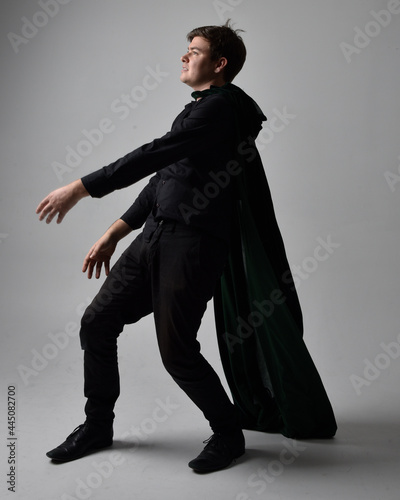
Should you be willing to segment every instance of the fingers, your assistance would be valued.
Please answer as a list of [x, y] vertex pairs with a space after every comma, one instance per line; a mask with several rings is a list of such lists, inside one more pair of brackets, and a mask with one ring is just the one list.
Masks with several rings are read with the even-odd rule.
[[57, 224], [61, 223], [63, 219], [65, 214], [62, 214], [58, 209], [54, 207], [47, 197], [46, 199], [41, 202], [36, 209], [36, 213], [39, 214], [39, 221], [43, 221], [45, 218], [47, 224], [50, 224], [54, 217], [58, 214]]
[[102, 257], [98, 255], [98, 253], [92, 248], [88, 253], [85, 258], [83, 263], [82, 272], [87, 272], [88, 279], [91, 279], [94, 273], [96, 279], [100, 279], [102, 267], [104, 261], [104, 266], [106, 277], [109, 273], [110, 265], [110, 258], [102, 260]]
[[88, 279], [90, 279], [92, 278], [94, 269], [96, 265], [96, 261], [92, 260], [89, 260], [87, 267], [87, 275]]
[[57, 220], [57, 224], [60, 224], [68, 211], [71, 207], [72, 194], [68, 187], [63, 187], [51, 192], [48, 196], [41, 201], [36, 210], [36, 213], [39, 214], [39, 220], [41, 221], [45, 219], [47, 224], [51, 223], [51, 222], [58, 214]]
[[87, 254], [84, 259], [82, 270], [83, 274], [84, 273], [88, 270], [88, 278], [90, 279], [92, 275], [94, 260], [93, 262], [92, 258], [94, 254], [94, 247], [92, 247]]
[[97, 280], [101, 275], [101, 271], [104, 263], [105, 276], [108, 276], [110, 269], [110, 263], [111, 257], [115, 249], [115, 245], [110, 244], [108, 236], [103, 236], [93, 245], [84, 259], [82, 271], [87, 273], [88, 278], [91, 279], [94, 274]]
[[84, 274], [87, 270], [90, 262], [89, 253], [85, 258], [83, 264], [82, 271]]
[[36, 214], [39, 214], [47, 204], [47, 196], [46, 198], [42, 200], [36, 209]]
[[106, 260], [108, 261], [105, 261], [104, 266], [105, 264], [105, 273], [107, 277], [109, 275], [110, 267], [110, 260]]
[[48, 215], [51, 210], [51, 206], [46, 197], [46, 199], [41, 202], [37, 208], [36, 211], [37, 214], [41, 214], [39, 216], [39, 221], [41, 221]]
[[102, 262], [100, 261], [98, 261], [96, 267], [96, 279], [99, 279], [101, 274]]
[[92, 278], [94, 269], [96, 265], [96, 262], [94, 261], [90, 261], [88, 269], [88, 276], [87, 274], [88, 279], [90, 279]]
[[[46, 224], [50, 224], [51, 222], [57, 214], [58, 213], [57, 210], [54, 209], [49, 212], [47, 217], [46, 220]], [[43, 218], [47, 215], [45, 214], [44, 214]]]

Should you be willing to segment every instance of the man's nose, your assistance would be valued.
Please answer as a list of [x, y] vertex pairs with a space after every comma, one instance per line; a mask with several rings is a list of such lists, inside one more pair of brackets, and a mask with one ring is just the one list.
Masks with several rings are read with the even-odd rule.
[[181, 60], [182, 62], [186, 62], [188, 59], [188, 53], [184, 54], [186, 55], [181, 56]]

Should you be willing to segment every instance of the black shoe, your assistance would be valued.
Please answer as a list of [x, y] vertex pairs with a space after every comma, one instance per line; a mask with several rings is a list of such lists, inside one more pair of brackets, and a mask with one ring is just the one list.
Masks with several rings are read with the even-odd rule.
[[111, 446], [113, 441], [113, 427], [96, 427], [86, 422], [80, 425], [70, 434], [62, 444], [50, 451], [45, 455], [53, 460], [65, 462], [77, 459], [95, 450]]
[[187, 464], [196, 472], [203, 472], [203, 473], [216, 471], [227, 467], [237, 458], [244, 454], [245, 450], [245, 442], [243, 432], [241, 430], [228, 434], [216, 433], [203, 443], [207, 443], [203, 451], [198, 455], [199, 456]]

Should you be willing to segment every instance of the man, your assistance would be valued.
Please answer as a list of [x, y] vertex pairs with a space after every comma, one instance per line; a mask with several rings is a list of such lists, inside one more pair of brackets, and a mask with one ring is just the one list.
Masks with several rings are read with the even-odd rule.
[[[227, 24], [223, 26], [208, 26], [194, 29], [188, 35], [189, 49], [182, 59], [181, 81], [192, 88], [194, 100], [175, 119], [170, 132], [109, 165], [49, 194], [37, 207], [40, 220], [61, 222], [69, 210], [84, 196], [100, 197], [130, 185], [151, 174], [155, 174], [133, 204], [90, 249], [84, 260], [83, 271], [99, 279], [103, 265], [107, 279], [82, 318], [80, 335], [84, 356], [84, 384], [86, 421], [75, 429], [62, 444], [46, 454], [54, 461], [70, 461], [112, 444], [115, 400], [120, 396], [116, 340], [125, 326], [153, 312], [161, 358], [167, 371], [204, 414], [214, 432], [204, 449], [188, 466], [198, 472], [209, 472], [225, 468], [244, 453], [245, 446], [242, 428], [279, 432], [292, 437], [331, 437], [336, 429], [333, 414], [319, 377], [302, 341], [302, 317], [262, 166], [254, 142], [265, 117], [252, 99], [231, 83], [245, 62], [246, 52], [241, 36]], [[232, 404], [217, 375], [202, 355], [196, 337], [207, 303], [215, 295], [218, 338], [225, 371], [236, 405]], [[266, 317], [251, 323], [254, 329], [233, 341], [226, 328], [233, 329], [237, 320], [257, 317], [250, 307], [257, 307]], [[123, 253], [110, 271], [110, 260], [120, 239], [144, 224], [143, 231]], [[254, 301], [257, 293], [272, 300]]]
[[[223, 97], [216, 95], [190, 102], [176, 119], [170, 132], [163, 137], [141, 147], [109, 166], [50, 193], [38, 206], [37, 213], [49, 223], [57, 216], [57, 223], [61, 222], [68, 211], [84, 196], [100, 197], [131, 184], [157, 171], [130, 209], [94, 244], [84, 260], [83, 271], [99, 278], [103, 264], [107, 278], [99, 293], [83, 316], [80, 336], [84, 355], [85, 397], [86, 421], [73, 432], [63, 444], [46, 454], [55, 461], [66, 461], [76, 459], [95, 449], [112, 445], [114, 404], [119, 394], [119, 382], [117, 360], [117, 338], [125, 324], [133, 323], [153, 311], [162, 361], [173, 378], [203, 412], [214, 433], [204, 450], [189, 466], [197, 471], [213, 471], [227, 466], [244, 452], [244, 439], [238, 416], [217, 375], [201, 354], [196, 334], [207, 303], [212, 297], [216, 282], [222, 273], [227, 254], [232, 193], [229, 187], [209, 202], [205, 208], [197, 209], [193, 206], [194, 193], [210, 182], [210, 173], [222, 171], [234, 154], [235, 138], [232, 108]], [[196, 91], [222, 86], [233, 79], [244, 64], [246, 51], [240, 36], [228, 26], [199, 28], [188, 35], [190, 45], [182, 59], [181, 81]], [[145, 223], [144, 229], [110, 271], [110, 259], [119, 240]]]

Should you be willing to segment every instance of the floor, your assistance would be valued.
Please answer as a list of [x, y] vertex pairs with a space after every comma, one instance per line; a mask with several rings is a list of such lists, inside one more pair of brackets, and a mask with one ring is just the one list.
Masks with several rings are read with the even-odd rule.
[[[338, 395], [334, 398], [339, 429], [335, 439], [320, 441], [293, 441], [282, 436], [249, 431], [245, 431], [247, 448], [246, 454], [227, 470], [201, 476], [188, 468], [187, 464], [203, 447], [202, 441], [208, 437], [210, 432], [201, 415], [172, 382], [165, 379], [158, 368], [150, 373], [145, 366], [139, 367], [142, 375], [147, 374], [146, 390], [129, 366], [122, 370], [122, 378], [130, 377], [135, 378], [130, 384], [130, 391], [125, 390], [118, 403], [114, 446], [73, 462], [56, 465], [46, 458], [45, 452], [60, 443], [82, 420], [80, 385], [80, 358], [69, 363], [62, 382], [60, 376], [63, 366], [50, 366], [26, 387], [20, 383], [17, 387], [17, 475], [16, 494], [7, 491], [3, 483], [2, 498], [17, 498], [23, 500], [69, 500], [86, 499], [157, 500], [161, 499], [188, 500], [206, 499], [231, 500], [281, 499], [288, 500], [346, 500], [399, 500], [399, 453], [400, 439], [397, 397], [391, 406], [387, 404], [387, 395], [382, 395], [382, 404], [377, 400], [373, 412], [369, 403], [354, 405], [351, 397]], [[131, 403], [135, 393], [136, 404]]]

